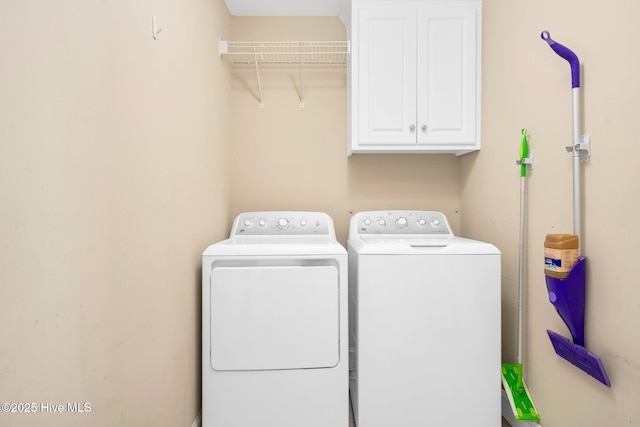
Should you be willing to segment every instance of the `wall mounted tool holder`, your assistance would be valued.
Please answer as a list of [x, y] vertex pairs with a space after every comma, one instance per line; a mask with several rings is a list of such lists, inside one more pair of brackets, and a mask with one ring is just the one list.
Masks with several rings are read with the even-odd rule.
[[526, 165], [526, 168], [527, 172], [531, 172], [534, 168], [534, 153], [530, 151], [528, 154], [528, 157], [516, 160], [516, 164], [519, 165]]
[[585, 316], [586, 288], [586, 257], [580, 257], [578, 262], [570, 271], [566, 279], [561, 279], [545, 276], [550, 301], [568, 328], [574, 342], [553, 331], [547, 330], [550, 339], [557, 355], [563, 358], [604, 384], [610, 388], [611, 384], [600, 358], [585, 348], [584, 320]]
[[566, 152], [571, 153], [578, 153], [578, 157], [583, 160], [590, 158], [591, 154], [591, 140], [589, 134], [585, 134], [580, 136], [580, 142], [575, 144], [575, 146], [569, 146], [565, 147]]

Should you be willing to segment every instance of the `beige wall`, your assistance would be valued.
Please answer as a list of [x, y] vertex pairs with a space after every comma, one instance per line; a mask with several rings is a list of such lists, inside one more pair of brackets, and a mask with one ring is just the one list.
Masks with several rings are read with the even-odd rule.
[[[345, 246], [351, 212], [381, 209], [430, 209], [444, 211], [457, 231], [459, 224], [459, 160], [451, 155], [357, 155], [347, 158], [346, 135], [346, 73], [344, 68], [306, 70], [304, 76], [304, 109], [299, 106], [299, 67], [266, 69], [260, 74], [265, 107], [261, 109], [257, 98], [257, 80], [253, 69], [235, 70], [231, 73], [233, 130], [232, 208], [234, 213], [259, 210], [301, 210], [324, 211], [333, 217], [339, 239]], [[346, 40], [345, 26], [336, 17], [318, 18], [284, 18], [232, 17], [233, 40]]]
[[[344, 40], [346, 31], [337, 18], [229, 18], [223, 0], [95, 3], [66, 0], [59, 2], [4, 2], [0, 16], [0, 55], [5, 66], [0, 67], [0, 334], [0, 400], [23, 402], [91, 402], [92, 413], [78, 416], [54, 414], [0, 414], [0, 425], [190, 426], [200, 405], [200, 253], [207, 244], [225, 237], [233, 215], [246, 210], [324, 210], [334, 218], [340, 241], [345, 244], [350, 212], [372, 209], [442, 209], [458, 233], [495, 243], [503, 252], [503, 355], [506, 362], [515, 358], [519, 178], [515, 164], [521, 127], [528, 127], [537, 164], [529, 180], [526, 375], [545, 427], [627, 425], [637, 421], [633, 405], [640, 399], [640, 343], [636, 333], [639, 293], [632, 266], [638, 233], [633, 226], [638, 203], [640, 173], [634, 164], [631, 135], [640, 89], [637, 77], [640, 6], [633, 0], [619, 0], [604, 7], [593, 1], [485, 0], [483, 16], [483, 150], [459, 159], [443, 155], [346, 155], [346, 89], [344, 69], [305, 71], [304, 108], [299, 107], [298, 69], [264, 70], [262, 77], [265, 107], [258, 107], [255, 78], [250, 70], [226, 72], [217, 56], [217, 38], [243, 40]], [[547, 328], [569, 335], [547, 298], [541, 262], [544, 234], [571, 230], [571, 159], [562, 148], [571, 141], [569, 67], [538, 38], [543, 28], [578, 53], [584, 64], [584, 131], [592, 135], [593, 155], [584, 165], [584, 252], [588, 257], [587, 346], [602, 358], [614, 386], [609, 390], [554, 355], [546, 334]], [[151, 39], [150, 20], [155, 13], [162, 30], [157, 41]]]
[[[516, 165], [521, 127], [529, 128], [531, 150], [535, 151], [535, 168], [528, 180], [526, 306], [525, 375], [545, 427], [633, 425], [638, 422], [637, 403], [640, 399], [640, 342], [637, 331], [640, 312], [640, 290], [635, 269], [639, 233], [636, 218], [640, 203], [640, 171], [634, 156], [636, 152], [632, 126], [638, 121], [640, 51], [638, 47], [640, 4], [632, 0], [617, 0], [604, 6], [601, 2], [570, 0], [562, 2], [547, 0], [485, 0], [483, 16], [483, 151], [462, 158], [462, 232], [472, 237], [494, 241], [503, 251], [503, 354], [505, 362], [516, 362], [516, 307], [518, 272], [519, 173]], [[612, 383], [611, 390], [555, 355], [546, 332], [549, 328], [568, 337], [568, 331], [548, 300], [543, 272], [543, 244], [546, 233], [572, 232], [572, 160], [563, 147], [571, 144], [571, 88], [569, 65], [540, 39], [540, 32], [547, 29], [553, 38], [576, 52], [583, 64], [583, 132], [592, 136], [592, 158], [583, 164], [583, 254], [587, 256], [586, 344], [589, 349], [601, 357]]]
[[[231, 21], [223, 0], [164, 0], [153, 2], [3, 1], [0, 15], [0, 165], [0, 402], [32, 402], [60, 404], [90, 402], [91, 414], [0, 414], [0, 426], [191, 426], [200, 406], [200, 256], [206, 245], [225, 236], [230, 218], [230, 99], [225, 73], [217, 56], [217, 39], [228, 36]], [[155, 42], [151, 34], [151, 16], [156, 14], [162, 31]]]

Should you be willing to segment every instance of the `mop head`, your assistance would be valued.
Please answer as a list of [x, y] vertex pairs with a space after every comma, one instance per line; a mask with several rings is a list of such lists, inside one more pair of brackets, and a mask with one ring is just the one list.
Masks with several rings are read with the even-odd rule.
[[523, 378], [522, 369], [522, 364], [502, 364], [502, 382], [511, 406], [515, 419], [519, 421], [539, 421], [540, 419]]
[[561, 335], [549, 330], [547, 330], [550, 339], [553, 345], [556, 354], [574, 365], [607, 386], [611, 387], [610, 381], [600, 358], [583, 347], [572, 342]]

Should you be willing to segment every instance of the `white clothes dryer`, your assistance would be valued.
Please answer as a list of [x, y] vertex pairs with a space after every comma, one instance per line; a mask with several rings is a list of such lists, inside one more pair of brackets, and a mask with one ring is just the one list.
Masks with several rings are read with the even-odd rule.
[[501, 423], [501, 253], [491, 244], [455, 237], [443, 213], [427, 211], [373, 211], [358, 213], [351, 218], [348, 242], [349, 269], [350, 361], [351, 368], [350, 391], [357, 427], [421, 426], [463, 426], [494, 427]]
[[327, 214], [314, 212], [255, 212], [240, 214], [234, 221], [229, 239], [207, 247], [202, 256], [202, 423], [203, 427], [347, 427], [349, 422], [348, 393], [348, 347], [347, 252], [336, 240], [333, 221]]

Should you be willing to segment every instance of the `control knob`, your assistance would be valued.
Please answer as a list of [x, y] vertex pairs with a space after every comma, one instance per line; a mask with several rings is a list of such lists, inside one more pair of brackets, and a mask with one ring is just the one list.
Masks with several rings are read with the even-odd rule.
[[284, 229], [288, 228], [289, 224], [289, 220], [285, 218], [280, 218], [279, 220], [278, 218], [277, 224], [278, 228], [283, 229]]

